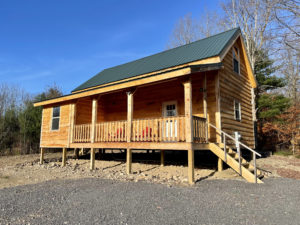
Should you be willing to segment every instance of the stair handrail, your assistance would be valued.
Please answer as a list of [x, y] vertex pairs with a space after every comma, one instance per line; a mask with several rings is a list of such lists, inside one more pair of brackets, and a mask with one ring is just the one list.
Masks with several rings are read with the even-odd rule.
[[224, 135], [223, 137], [224, 141], [224, 146], [225, 162], [227, 162], [227, 158], [226, 143], [226, 136], [234, 141], [237, 147], [237, 150], [239, 158], [239, 167], [240, 175], [242, 174], [241, 161], [241, 157], [240, 146], [242, 146], [248, 150], [249, 150], [253, 153], [254, 169], [255, 183], [257, 183], [257, 172], [256, 159], [256, 155], [260, 157], [261, 157], [261, 154], [260, 154], [246, 145], [241, 142], [235, 138], [218, 128], [212, 124], [211, 123], [207, 123], [210, 124], [208, 125], [214, 128], [215, 130], [219, 132], [221, 136]]
[[258, 156], [261, 157], [261, 154], [260, 154], [246, 145], [241, 142], [236, 140], [235, 138], [223, 131], [213, 125], [214, 124], [209, 123], [209, 125], [218, 131], [222, 134], [222, 133], [228, 137], [236, 142], [238, 142], [240, 145], [254, 153]]

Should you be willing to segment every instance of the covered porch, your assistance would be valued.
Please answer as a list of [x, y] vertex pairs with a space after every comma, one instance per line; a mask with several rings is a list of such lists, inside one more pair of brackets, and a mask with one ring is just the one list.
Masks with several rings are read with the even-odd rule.
[[208, 128], [208, 122], [215, 123], [215, 115], [216, 103], [214, 89], [215, 91], [215, 74], [197, 73], [184, 78], [168, 80], [158, 83], [151, 84], [105, 94], [82, 98], [71, 104], [70, 146], [75, 146], [91, 144], [101, 147], [101, 144], [113, 143], [118, 144], [129, 142], [139, 143], [206, 143], [216, 141], [216, 133], [212, 130]]

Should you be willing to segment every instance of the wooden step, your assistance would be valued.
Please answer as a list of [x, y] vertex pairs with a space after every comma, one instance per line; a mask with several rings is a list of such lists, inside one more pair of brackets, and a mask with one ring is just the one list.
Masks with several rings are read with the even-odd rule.
[[[225, 160], [224, 151], [217, 144], [211, 143], [209, 145], [211, 151], [220, 158], [228, 165], [234, 170], [238, 173], [240, 173], [240, 166], [238, 160], [238, 154], [234, 152], [229, 152], [231, 153], [227, 154], [227, 160]], [[242, 162], [241, 169], [241, 174], [239, 174], [249, 182], [254, 183], [255, 183], [254, 167], [252, 166], [253, 167], [250, 166], [251, 164], [241, 157], [241, 164]], [[257, 175], [257, 183], [263, 183], [259, 178]], [[248, 166], [248, 168], [244, 167], [247, 166]], [[237, 160], [236, 158], [237, 156]], [[252, 169], [252, 173], [251, 171]]]
[[[239, 157], [238, 158], [238, 153], [232, 149], [230, 147], [226, 146], [227, 153], [233, 158], [238, 161]], [[241, 162], [242, 164], [246, 163], [244, 164], [248, 163], [250, 165], [247, 167], [245, 168], [251, 169], [253, 168], [254, 170], [254, 166], [251, 163], [247, 161], [243, 158], [241, 156]], [[261, 170], [257, 169], [257, 176], [262, 176], [263, 178], [263, 172]], [[220, 147], [224, 147], [224, 144], [216, 144]], [[223, 148], [222, 149], [223, 151]]]

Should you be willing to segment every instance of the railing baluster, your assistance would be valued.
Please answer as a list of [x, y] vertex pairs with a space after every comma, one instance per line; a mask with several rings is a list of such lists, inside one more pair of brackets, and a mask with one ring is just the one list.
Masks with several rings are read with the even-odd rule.
[[226, 163], [227, 161], [227, 151], [226, 147], [227, 149], [226, 142], [226, 136], [224, 132], [223, 135], [223, 139], [224, 147], [224, 151], [225, 157], [224, 155], [225, 161]]
[[237, 148], [239, 160], [239, 170], [240, 176], [242, 174], [241, 163], [241, 152], [240, 145], [241, 144], [237, 143]]
[[256, 155], [257, 154], [253, 153], [254, 167], [254, 173], [255, 179], [255, 183], [257, 183], [257, 173], [256, 160]]

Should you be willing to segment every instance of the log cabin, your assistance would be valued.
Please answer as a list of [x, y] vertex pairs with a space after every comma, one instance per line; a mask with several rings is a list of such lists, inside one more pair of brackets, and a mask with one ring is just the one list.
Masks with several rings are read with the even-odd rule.
[[[65, 166], [67, 149], [90, 149], [90, 170], [95, 169], [95, 149], [126, 149], [127, 174], [132, 172], [132, 150], [159, 150], [163, 161], [164, 150], [179, 150], [186, 151], [188, 156], [187, 174], [189, 183], [194, 184], [194, 152], [201, 150], [211, 150], [218, 158], [218, 170], [222, 170], [224, 162], [248, 181], [255, 183], [262, 183], [261, 179], [262, 172], [256, 168], [256, 157], [261, 155], [254, 150], [255, 146], [254, 125], [254, 90], [257, 84], [248, 59], [240, 29], [236, 28], [219, 34], [127, 63], [103, 70], [76, 88], [68, 95], [35, 103], [34, 106], [43, 108], [40, 140], [41, 156], [41, 163], [43, 163], [44, 148], [62, 148], [62, 165]], [[247, 151], [253, 155], [252, 164], [243, 158], [242, 151]]]

